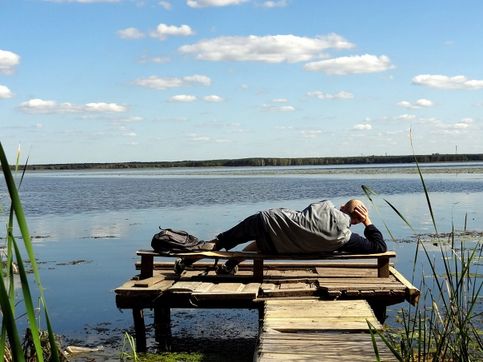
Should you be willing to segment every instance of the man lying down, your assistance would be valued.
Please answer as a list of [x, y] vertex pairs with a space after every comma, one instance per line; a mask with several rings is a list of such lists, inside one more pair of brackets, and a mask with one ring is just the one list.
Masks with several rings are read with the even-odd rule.
[[[199, 250], [212, 251], [224, 249], [229, 250], [238, 245], [251, 241], [243, 250], [248, 251], [255, 251], [266, 254], [294, 254], [319, 253], [339, 251], [361, 254], [380, 253], [387, 251], [387, 247], [382, 234], [372, 223], [366, 206], [359, 200], [351, 199], [338, 209], [329, 200], [313, 203], [301, 211], [297, 211], [284, 208], [276, 208], [262, 211], [250, 216], [230, 229], [219, 234], [216, 238], [201, 245]], [[224, 264], [218, 266], [216, 272], [220, 274], [235, 274], [238, 269], [238, 264], [243, 260], [231, 259]], [[350, 226], [361, 223], [365, 225], [364, 236], [351, 232]]]

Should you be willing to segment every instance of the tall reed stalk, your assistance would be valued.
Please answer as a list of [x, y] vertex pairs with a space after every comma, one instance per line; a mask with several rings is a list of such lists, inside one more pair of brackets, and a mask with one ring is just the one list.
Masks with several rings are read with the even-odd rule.
[[24, 248], [33, 271], [34, 280], [39, 292], [40, 305], [44, 315], [48, 332], [49, 346], [50, 353], [49, 360], [54, 361], [60, 360], [57, 346], [47, 310], [46, 301], [35, 256], [25, 215], [20, 199], [18, 189], [13, 176], [2, 145], [0, 142], [0, 161], [11, 205], [9, 210], [6, 228], [7, 235], [6, 256], [0, 260], [2, 276], [0, 280], [0, 303], [2, 315], [2, 326], [0, 338], [0, 362], [4, 361], [6, 353], [7, 341], [14, 361], [26, 361], [17, 325], [16, 312], [15, 308], [19, 301], [15, 301], [15, 283], [13, 270], [14, 264], [18, 265], [18, 271], [22, 293], [22, 300], [24, 304], [31, 336], [34, 346], [36, 360], [40, 362], [44, 361], [44, 353], [41, 345], [39, 327], [36, 319], [35, 310], [28, 278], [23, 259], [19, 246], [13, 232], [15, 223], [17, 225], [21, 234]]
[[[418, 253], [422, 251], [430, 271], [428, 276], [423, 274], [421, 288], [422, 298], [416, 306], [401, 310], [398, 320], [402, 327], [396, 331], [388, 330], [384, 332], [376, 331], [370, 325], [376, 359], [379, 360], [378, 348], [375, 339], [376, 334], [394, 354], [399, 361], [483, 361], [482, 327], [481, 293], [483, 284], [478, 268], [482, 255], [481, 243], [477, 241], [473, 247], [467, 247], [463, 241], [459, 241], [453, 224], [447, 243], [439, 244], [439, 257], [433, 257], [425, 243], [418, 237], [414, 263], [414, 272]], [[436, 234], [438, 232], [429, 194], [420, 166], [415, 158], [417, 169], [423, 188], [426, 200]], [[413, 227], [395, 206], [384, 200], [413, 231]], [[372, 195], [376, 193], [363, 186], [364, 193]], [[467, 218], [465, 215], [464, 230], [466, 231]]]

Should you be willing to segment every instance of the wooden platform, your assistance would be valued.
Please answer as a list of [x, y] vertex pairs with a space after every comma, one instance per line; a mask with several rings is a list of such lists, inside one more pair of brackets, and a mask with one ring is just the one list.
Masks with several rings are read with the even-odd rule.
[[[368, 327], [368, 321], [376, 329], [382, 329], [381, 325], [367, 302], [363, 300], [347, 301], [291, 300], [270, 300], [265, 303], [263, 322], [256, 351], [254, 360], [259, 362], [274, 361], [368, 361], [375, 360], [375, 353]], [[389, 349], [378, 342], [378, 351], [382, 361], [397, 361]]]
[[384, 321], [386, 306], [406, 301], [413, 304], [417, 302], [420, 292], [390, 265], [389, 276], [384, 278], [378, 277], [378, 262], [344, 261], [330, 261], [316, 261], [272, 262], [264, 264], [262, 281], [253, 281], [253, 264], [249, 262], [241, 263], [239, 272], [233, 276], [220, 276], [215, 274], [212, 262], [196, 262], [192, 269], [184, 271], [181, 275], [176, 275], [173, 270], [173, 262], [154, 262], [152, 266], [152, 276], [144, 279], [138, 275], [115, 290], [117, 308], [132, 310], [136, 334], [137, 347], [140, 352], [146, 350], [145, 328], [143, 314], [143, 309], [154, 309], [154, 321], [157, 341], [162, 345], [169, 344], [170, 308], [239, 308], [258, 309], [262, 318], [266, 304], [276, 300], [286, 299], [292, 303], [296, 300], [311, 299], [322, 301], [361, 300], [368, 302], [379, 321]]

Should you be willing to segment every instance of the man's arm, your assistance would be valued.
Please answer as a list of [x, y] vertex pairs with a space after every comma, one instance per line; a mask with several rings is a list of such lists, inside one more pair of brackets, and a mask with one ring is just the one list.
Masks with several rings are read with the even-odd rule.
[[355, 233], [352, 233], [350, 239], [337, 251], [343, 251], [353, 253], [381, 253], [387, 251], [387, 247], [382, 234], [372, 223], [369, 217], [367, 209], [362, 205], [355, 208], [354, 212], [357, 217], [365, 226], [364, 233], [365, 237]]

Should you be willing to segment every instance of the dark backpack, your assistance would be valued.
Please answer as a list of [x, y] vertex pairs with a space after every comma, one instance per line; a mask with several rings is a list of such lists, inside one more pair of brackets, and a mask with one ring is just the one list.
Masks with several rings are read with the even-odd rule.
[[196, 237], [192, 235], [185, 231], [180, 230], [176, 230], [168, 228], [164, 229], [160, 227], [161, 231], [153, 236], [152, 240], [151, 245], [154, 250], [158, 252], [177, 251], [188, 251], [196, 249], [202, 242]]

